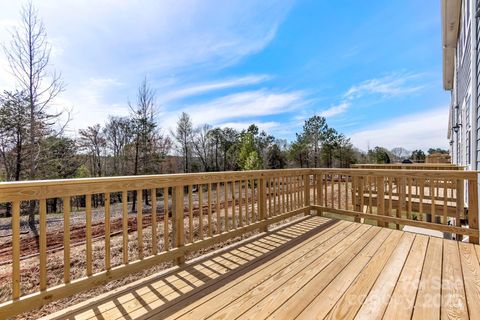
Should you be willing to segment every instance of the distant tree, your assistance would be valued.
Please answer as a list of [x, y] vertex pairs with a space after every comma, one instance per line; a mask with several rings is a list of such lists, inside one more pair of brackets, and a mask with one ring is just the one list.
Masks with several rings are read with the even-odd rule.
[[411, 155], [410, 158], [413, 162], [425, 162], [426, 157], [425, 153], [421, 150], [414, 150]]
[[286, 167], [287, 161], [285, 152], [281, 150], [279, 146], [277, 144], [273, 144], [268, 150], [267, 163], [267, 168], [272, 169], [283, 169]]
[[83, 129], [79, 130], [79, 146], [81, 150], [85, 151], [89, 155], [90, 165], [90, 171], [92, 175], [99, 177], [103, 175], [103, 163], [102, 161], [106, 153], [106, 146], [107, 144], [105, 136], [101, 128], [100, 123], [92, 126], [87, 127], [87, 129]]
[[395, 161], [399, 162], [410, 157], [411, 153], [411, 152], [402, 147], [397, 147], [392, 149], [391, 148], [390, 153], [394, 156], [395, 160]]
[[40, 161], [38, 172], [41, 176], [47, 179], [64, 179], [77, 177], [79, 168], [83, 165], [83, 162], [78, 155], [78, 148], [75, 140], [68, 137], [62, 137], [52, 136], [43, 140], [41, 144], [48, 144], [48, 146], [42, 146], [41, 150], [44, 151], [39, 155]]
[[[157, 106], [155, 100], [155, 92], [150, 86], [146, 78], [144, 78], [139, 87], [135, 104], [129, 103], [131, 114], [131, 118], [134, 147], [134, 152], [133, 175], [158, 173], [159, 168], [170, 148], [171, 143], [169, 138], [162, 135], [157, 126], [156, 116], [157, 114]], [[149, 203], [149, 194], [145, 189], [143, 198], [147, 206]], [[136, 205], [136, 191], [134, 192], [132, 211], [135, 211]]]
[[440, 154], [449, 154], [449, 151], [445, 149], [437, 148], [431, 148], [427, 150], [428, 154], [428, 155], [437, 154], [435, 153]]
[[196, 156], [200, 161], [203, 167], [203, 171], [209, 172], [212, 168], [212, 143], [209, 133], [211, 129], [211, 126], [205, 124], [194, 131], [192, 142], [193, 150]]
[[304, 122], [303, 131], [303, 137], [310, 147], [311, 157], [313, 160], [313, 166], [316, 168], [320, 165], [320, 150], [325, 137], [326, 132], [328, 128], [325, 118], [320, 116], [315, 115]]
[[360, 155], [359, 155], [358, 151], [354, 149], [353, 145], [351, 143], [349, 138], [342, 134], [337, 135], [337, 146], [334, 152], [334, 156], [338, 161], [340, 167], [348, 167], [352, 164], [356, 163]]
[[111, 174], [114, 175], [127, 174], [127, 146], [132, 143], [133, 136], [134, 136], [132, 120], [125, 117], [110, 116], [105, 126], [104, 131], [107, 143], [107, 146], [112, 156], [112, 167]]
[[5, 92], [0, 97], [0, 150], [1, 162], [5, 171], [5, 180], [10, 181], [19, 181], [25, 169], [24, 162], [27, 157], [27, 153], [29, 133], [29, 119], [28, 112], [29, 108], [28, 99], [24, 92]]
[[324, 165], [329, 168], [333, 166], [334, 155], [336, 150], [338, 149], [340, 140], [340, 136], [336, 130], [332, 128], [326, 128], [323, 135], [323, 142], [321, 150], [321, 154]]
[[288, 156], [291, 161], [296, 165], [300, 165], [300, 168], [309, 167], [309, 146], [306, 140], [303, 135], [297, 133], [296, 140], [290, 146], [288, 152]]
[[391, 163], [389, 152], [387, 149], [378, 146], [373, 149], [368, 151], [368, 156], [371, 162], [379, 164], [386, 164]]
[[172, 132], [172, 136], [173, 136], [177, 144], [177, 149], [183, 159], [183, 170], [185, 173], [189, 172], [190, 166], [191, 148], [193, 136], [193, 125], [189, 115], [183, 111], [177, 122], [176, 130]]
[[261, 169], [262, 165], [262, 160], [261, 160], [255, 147], [253, 134], [250, 132], [246, 132], [242, 137], [240, 141], [240, 148], [238, 156], [238, 162], [242, 170], [250, 170]]

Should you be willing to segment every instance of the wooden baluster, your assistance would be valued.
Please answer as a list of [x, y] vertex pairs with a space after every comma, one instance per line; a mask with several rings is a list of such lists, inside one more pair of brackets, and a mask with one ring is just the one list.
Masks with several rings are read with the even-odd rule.
[[243, 227], [244, 222], [243, 219], [243, 203], [242, 188], [243, 190], [242, 184], [242, 180], [239, 180], [239, 189], [238, 193], [239, 193], [238, 197], [239, 205], [239, 226], [242, 227]]
[[[351, 188], [352, 196], [351, 194], [352, 200], [352, 206], [353, 210], [358, 212], [360, 211], [359, 198], [357, 195], [359, 185], [358, 184], [358, 177], [356, 176], [352, 176], [352, 184]], [[358, 223], [360, 219], [358, 217], [354, 217], [354, 221]]]
[[430, 191], [431, 209], [431, 221], [429, 222], [436, 223], [436, 216], [435, 197], [435, 190], [434, 179], [430, 178]]
[[[373, 214], [373, 200], [372, 183], [373, 185], [372, 177], [370, 176], [368, 176], [368, 188], [369, 196], [368, 203], [369, 209], [368, 209], [370, 214]], [[378, 194], [377, 197], [377, 207], [379, 202], [378, 198]]]
[[331, 208], [335, 208], [334, 194], [335, 194], [334, 190], [335, 184], [335, 179], [334, 174], [332, 174], [330, 175], [331, 179], [330, 188]]
[[[129, 260], [128, 255], [128, 239], [129, 241], [128, 234], [128, 192], [124, 190], [123, 192], [122, 190], [122, 234], [123, 240], [122, 244], [123, 262], [124, 264], [128, 264]], [[87, 195], [87, 199], [91, 199], [91, 197]], [[87, 215], [87, 220], [88, 218], [88, 213]], [[91, 218], [90, 217], [90, 222], [91, 222]], [[90, 224], [90, 229], [91, 227], [91, 223]], [[89, 202], [88, 200], [87, 203]]]
[[262, 175], [262, 178], [258, 179], [259, 196], [258, 198], [259, 204], [258, 202], [259, 208], [259, 220], [263, 222], [265, 223], [261, 229], [261, 231], [266, 232], [268, 231], [268, 217], [266, 213], [266, 207], [267, 203], [266, 196], [266, 182]]
[[[365, 189], [364, 191], [365, 185], [365, 177], [361, 176], [360, 178], [359, 176], [359, 194], [360, 206], [360, 210], [363, 214], [364, 211], [365, 203]], [[359, 221], [355, 221], [357, 222], [361, 222], [362, 221], [360, 217]]]
[[[175, 244], [176, 248], [180, 248], [184, 246], [185, 242], [184, 225], [184, 186], [175, 186], [172, 195], [172, 216], [176, 218], [174, 222], [175, 226]], [[182, 254], [181, 256], [176, 258], [176, 262], [179, 266], [185, 263], [185, 256]]]
[[337, 203], [338, 209], [341, 209], [341, 183], [342, 175], [337, 175]]
[[193, 185], [189, 185], [188, 189], [188, 193], [189, 211], [189, 242], [192, 243], [194, 242], [193, 233], [194, 233], [193, 228]]
[[293, 181], [293, 209], [297, 209], [298, 207], [299, 201], [298, 188], [299, 190], [298, 182], [298, 178], [299, 177], [296, 176], [292, 177]]
[[105, 212], [105, 260], [105, 269], [110, 271], [111, 267], [111, 263], [110, 261], [111, 257], [110, 253], [111, 247], [110, 242], [111, 230], [110, 220], [111, 216], [110, 205], [110, 193], [109, 192], [105, 193], [105, 208], [104, 206]]
[[163, 230], [164, 236], [164, 250], [167, 251], [169, 250], [169, 222], [169, 203], [168, 199], [169, 195], [169, 190], [168, 186], [163, 188], [164, 206], [164, 232]]
[[[247, 178], [245, 181], [244, 179], [245, 191], [245, 216], [246, 224], [249, 225], [250, 223], [250, 219], [249, 200], [249, 181]], [[253, 219], [252, 220], [253, 222]]]
[[469, 243], [479, 244], [479, 238], [478, 207], [478, 182], [477, 177], [474, 179], [468, 179], [468, 216], [469, 228], [476, 230], [476, 236], [469, 236]]
[[20, 205], [20, 201], [17, 200], [12, 202], [12, 265], [12, 300], [18, 300], [21, 295], [21, 286], [20, 263]]
[[425, 179], [421, 179], [419, 183], [419, 220], [421, 221], [425, 220], [423, 218], [423, 212], [424, 208], [423, 208], [425, 192]]
[[388, 182], [389, 188], [388, 192], [389, 194], [388, 203], [388, 215], [391, 216], [392, 216], [393, 212], [393, 177], [388, 177]]
[[236, 221], [236, 184], [234, 180], [231, 182], [232, 198], [232, 229], [236, 229], [238, 227]]
[[220, 184], [218, 181], [216, 184], [216, 210], [217, 228], [217, 234], [220, 234], [222, 231], [221, 225], [220, 206]]
[[286, 178], [285, 176], [281, 178], [281, 182], [282, 196], [282, 203], [283, 213], [287, 212], [286, 197]]
[[267, 193], [268, 197], [267, 195], [268, 207], [267, 214], [270, 218], [272, 215], [272, 193], [271, 180], [270, 178], [266, 178], [267, 188], [266, 186]]
[[407, 181], [408, 181], [408, 198], [407, 215], [407, 219], [411, 220], [412, 218], [412, 179], [410, 176]]
[[[318, 198], [317, 202], [319, 206], [325, 206], [324, 200], [324, 196], [323, 187], [324, 189], [323, 180], [323, 175], [321, 172], [319, 175], [318, 173], [316, 177], [317, 181], [317, 198]], [[317, 210], [317, 215], [323, 215], [322, 210]]]
[[225, 225], [225, 231], [229, 232], [229, 224], [228, 207], [229, 209], [228, 200], [228, 183], [226, 180], [224, 183], [224, 207]]
[[251, 189], [252, 193], [252, 214], [254, 218], [254, 222], [257, 222], [259, 219], [258, 215], [257, 215], [259, 207], [258, 207], [256, 191], [255, 184], [255, 179], [251, 179], [252, 183]]
[[345, 184], [344, 182], [345, 190], [345, 209], [348, 210], [350, 209], [349, 202], [349, 176], [345, 176]]
[[156, 189], [152, 187], [151, 192], [151, 222], [152, 242], [152, 255], [157, 255], [158, 251], [157, 229], [157, 204]]
[[142, 190], [137, 190], [136, 195], [137, 193], [137, 229], [138, 251], [138, 256], [140, 260], [142, 260], [144, 256], [143, 249], [143, 194]]
[[64, 254], [64, 283], [70, 283], [70, 197], [63, 197], [63, 220], [64, 228], [63, 232], [64, 232], [63, 236]]
[[203, 234], [204, 232], [203, 227], [204, 229], [203, 222], [204, 224], [203, 209], [203, 186], [204, 185], [200, 184], [198, 186], [198, 192], [199, 212], [199, 234], [200, 240], [203, 240], [204, 239], [204, 235]]
[[211, 237], [212, 237], [213, 232], [212, 231], [212, 199], [211, 188], [212, 186], [210, 182], [207, 186], [208, 190], [207, 189], [208, 195], [208, 219], [208, 236]]
[[444, 179], [443, 194], [443, 216], [443, 224], [448, 224], [448, 220], [447, 216], [448, 210], [448, 182], [446, 178]]
[[[377, 215], [380, 216], [384, 216], [385, 214], [385, 203], [384, 182], [384, 177], [377, 177], [375, 183], [377, 190]], [[388, 227], [388, 223], [379, 220], [378, 225], [382, 227]]]
[[87, 276], [91, 276], [93, 272], [93, 265], [92, 236], [92, 218], [91, 199], [92, 195], [87, 193], [86, 197], [85, 202], [86, 209], [85, 207], [86, 215], [86, 268], [86, 272]]
[[278, 208], [277, 187], [277, 178], [273, 177], [273, 182], [272, 180], [273, 186], [273, 216], [276, 216]]
[[328, 176], [326, 173], [324, 176], [324, 205], [325, 207], [329, 207], [328, 202]]
[[46, 236], [47, 232], [46, 217], [47, 213], [46, 204], [46, 199], [40, 199], [39, 206], [39, 261], [40, 291], [46, 290], [47, 286], [47, 240]]
[[304, 207], [306, 208], [305, 211], [305, 215], [310, 215], [310, 207], [311, 203], [310, 198], [310, 192], [311, 188], [310, 183], [310, 176], [309, 174], [305, 174], [304, 177], [304, 181], [303, 185], [304, 189]]

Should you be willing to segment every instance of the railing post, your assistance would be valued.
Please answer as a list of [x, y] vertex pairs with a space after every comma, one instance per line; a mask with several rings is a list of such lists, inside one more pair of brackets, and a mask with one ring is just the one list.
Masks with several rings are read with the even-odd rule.
[[468, 179], [468, 216], [469, 228], [476, 229], [477, 231], [477, 236], [469, 236], [469, 243], [479, 244], [479, 238], [478, 231], [479, 227], [478, 220], [478, 191], [477, 178], [473, 179]]
[[268, 218], [266, 214], [267, 199], [266, 194], [266, 188], [265, 183], [266, 181], [263, 174], [260, 175], [262, 176], [258, 179], [259, 183], [259, 214], [260, 221], [264, 222], [264, 226], [261, 229], [261, 231], [266, 232], [268, 231]]
[[[377, 177], [376, 179], [377, 193], [377, 216], [381, 216], [385, 215], [385, 201], [384, 182], [384, 178], [383, 176], [381, 177]], [[384, 227], [389, 224], [379, 220], [378, 223], [379, 226]]]
[[[464, 190], [464, 180], [462, 179], [457, 179], [456, 182], [456, 225], [457, 227], [461, 227], [461, 225], [462, 215], [464, 219], [465, 217], [465, 211]], [[455, 240], [462, 241], [464, 235], [458, 234]]]
[[[173, 198], [172, 204], [173, 206], [172, 211], [173, 223], [175, 227], [173, 231], [174, 231], [174, 239], [175, 241], [174, 246], [178, 248], [183, 247], [185, 243], [184, 220], [184, 193], [183, 186], [182, 185], [178, 186], [175, 186], [172, 194]], [[176, 258], [176, 263], [180, 265], [185, 263], [185, 257], [183, 253], [181, 256]]]
[[308, 173], [304, 175], [304, 206], [306, 207], [305, 211], [305, 215], [310, 215], [310, 191], [310, 174]]

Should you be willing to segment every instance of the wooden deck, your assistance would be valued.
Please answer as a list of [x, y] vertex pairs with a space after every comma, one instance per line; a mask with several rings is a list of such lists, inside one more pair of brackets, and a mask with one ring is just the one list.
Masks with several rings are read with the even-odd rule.
[[480, 247], [476, 245], [351, 222], [314, 216], [301, 219], [297, 222], [244, 241], [161, 274], [156, 275], [47, 317], [61, 319], [200, 319], [207, 318], [230, 319], [295, 319], [329, 318], [334, 319], [410, 319], [448, 319], [480, 319], [480, 267], [478, 258]]

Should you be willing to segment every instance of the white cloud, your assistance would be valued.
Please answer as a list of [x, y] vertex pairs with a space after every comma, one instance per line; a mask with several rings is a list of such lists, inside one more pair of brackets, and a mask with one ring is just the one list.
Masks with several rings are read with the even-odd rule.
[[320, 112], [320, 116], [322, 116], [326, 118], [332, 117], [343, 113], [349, 108], [350, 104], [351, 103], [345, 102], [343, 102], [338, 105], [334, 106]]
[[270, 76], [266, 75], [252, 75], [243, 77], [231, 78], [214, 82], [196, 84], [186, 87], [181, 88], [170, 92], [162, 96], [161, 99], [164, 102], [202, 94], [217, 90], [225, 89], [229, 88], [245, 86], [257, 84], [265, 81], [271, 78]]
[[409, 150], [420, 149], [425, 150], [432, 147], [447, 147], [446, 126], [448, 115], [448, 106], [427, 111], [412, 114], [394, 119], [374, 125], [370, 128], [358, 131], [350, 135], [353, 144], [363, 150], [367, 150], [368, 147], [372, 148], [376, 146], [381, 146], [390, 149], [396, 147], [401, 146]]
[[173, 127], [181, 112], [185, 112], [189, 114], [196, 125], [206, 124], [216, 125], [234, 119], [244, 119], [252, 117], [266, 116], [280, 114], [299, 109], [306, 103], [302, 92], [298, 91], [288, 92], [274, 92], [267, 90], [257, 90], [255, 91], [249, 91], [227, 95], [201, 104], [197, 104], [160, 115], [160, 119], [165, 119], [164, 123], [168, 126]]
[[282, 125], [278, 122], [273, 121], [265, 122], [254, 120], [246, 122], [228, 122], [219, 124], [218, 126], [222, 128], [227, 128], [225, 127], [233, 128], [237, 130], [243, 130], [248, 128], [251, 124], [255, 124], [260, 130], [263, 130], [267, 132], [272, 132], [272, 129], [274, 129]]
[[402, 95], [415, 92], [423, 88], [423, 86], [414, 84], [421, 75], [417, 74], [410, 74], [394, 73], [383, 77], [367, 80], [351, 87], [344, 95], [344, 98], [349, 99], [353, 99], [360, 98], [367, 95], [376, 94], [387, 97]]

